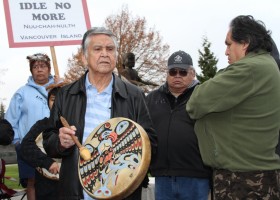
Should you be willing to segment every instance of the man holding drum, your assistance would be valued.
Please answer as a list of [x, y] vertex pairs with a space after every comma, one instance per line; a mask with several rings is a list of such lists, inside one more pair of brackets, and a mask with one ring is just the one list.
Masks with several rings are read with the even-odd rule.
[[[136, 122], [142, 126], [148, 134], [152, 145], [153, 155], [156, 145], [156, 136], [152, 128], [152, 124], [145, 101], [145, 97], [142, 91], [132, 84], [123, 81], [113, 73], [117, 59], [117, 43], [115, 35], [109, 30], [102, 27], [94, 27], [87, 31], [84, 35], [82, 42], [83, 59], [84, 64], [88, 66], [88, 71], [77, 81], [62, 88], [56, 97], [55, 103], [51, 112], [51, 119], [53, 122], [53, 128], [47, 131], [44, 137], [45, 142], [44, 146], [48, 154], [52, 157], [62, 157], [62, 163], [60, 173], [60, 190], [59, 199], [72, 200], [91, 199], [90, 195], [84, 192], [79, 179], [78, 169], [79, 151], [74, 145], [71, 135], [75, 135], [82, 144], [97, 126], [108, 119], [115, 117], [123, 117], [128, 118]], [[129, 196], [124, 195], [125, 199], [141, 199], [142, 184]], [[60, 115], [68, 121], [72, 128], [62, 127], [60, 120]]]

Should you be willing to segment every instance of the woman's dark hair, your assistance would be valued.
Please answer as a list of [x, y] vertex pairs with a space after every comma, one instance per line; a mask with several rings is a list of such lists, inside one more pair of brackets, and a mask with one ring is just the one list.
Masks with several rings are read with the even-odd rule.
[[48, 86], [46, 89], [48, 92], [48, 97], [47, 99], [49, 103], [49, 100], [51, 96], [51, 95], [56, 96], [61, 87], [65, 86], [66, 84], [66, 82], [61, 82], [57, 84], [55, 84], [55, 83]]
[[52, 89], [48, 92], [48, 103], [50, 98], [52, 96], [50, 95], [56, 96], [57, 92], [59, 91], [60, 87], [56, 87]]
[[280, 71], [280, 57], [278, 49], [276, 44], [275, 43], [273, 39], [272, 40], [272, 45], [273, 43], [272, 47], [272, 51], [270, 53], [271, 55], [275, 60], [278, 66], [278, 67]]
[[256, 20], [250, 15], [240, 15], [233, 19], [230, 23], [230, 27], [233, 41], [243, 44], [244, 43], [249, 43], [249, 45], [246, 53], [253, 52], [257, 52], [262, 49], [268, 51], [266, 52], [271, 52], [272, 50], [272, 43], [271, 32], [270, 30], [266, 30], [265, 24], [261, 21], [260, 20]]

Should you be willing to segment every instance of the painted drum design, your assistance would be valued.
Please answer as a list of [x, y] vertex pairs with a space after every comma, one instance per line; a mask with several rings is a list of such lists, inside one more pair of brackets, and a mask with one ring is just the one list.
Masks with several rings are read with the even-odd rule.
[[78, 165], [80, 182], [87, 193], [92, 197], [96, 199], [122, 199], [130, 195], [142, 182], [147, 173], [151, 158], [151, 148], [148, 136], [144, 129], [137, 123], [129, 119], [119, 117], [121, 118], [113, 118], [98, 126], [89, 136], [86, 140], [84, 146], [90, 150], [91, 154], [91, 158], [89, 161], [85, 161], [80, 156]]

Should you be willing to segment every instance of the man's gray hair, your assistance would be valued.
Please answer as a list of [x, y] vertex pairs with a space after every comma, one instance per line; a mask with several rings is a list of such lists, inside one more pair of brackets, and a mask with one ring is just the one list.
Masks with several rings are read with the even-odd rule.
[[110, 30], [103, 27], [93, 27], [91, 28], [85, 32], [84, 36], [83, 37], [81, 47], [82, 45], [82, 49], [85, 55], [87, 55], [87, 49], [89, 42], [89, 40], [90, 36], [94, 35], [103, 34], [107, 35], [112, 38], [114, 43], [116, 47], [116, 50], [118, 46], [117, 41], [116, 35], [111, 31]]

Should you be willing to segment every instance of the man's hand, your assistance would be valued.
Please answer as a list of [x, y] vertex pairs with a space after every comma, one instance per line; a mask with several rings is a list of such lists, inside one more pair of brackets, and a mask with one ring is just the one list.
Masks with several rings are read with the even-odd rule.
[[60, 167], [58, 163], [57, 162], [53, 162], [49, 169], [49, 172], [53, 174], [58, 174], [60, 170]]
[[[71, 147], [76, 144], [75, 143], [72, 138], [70, 134], [75, 135], [76, 127], [75, 126], [71, 126], [71, 128], [63, 127], [59, 129], [59, 133], [60, 143], [62, 147], [66, 149]], [[75, 137], [77, 136], [73, 136]]]

